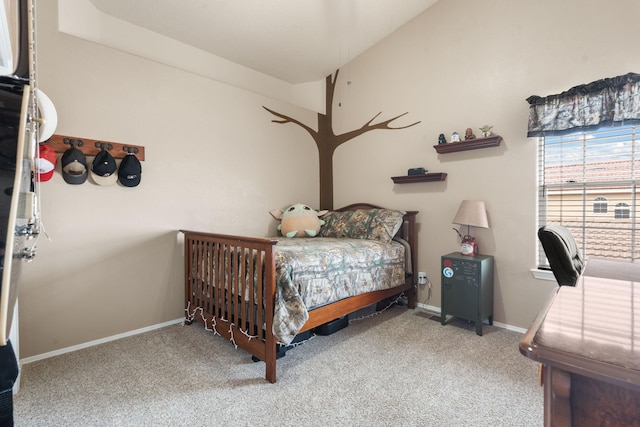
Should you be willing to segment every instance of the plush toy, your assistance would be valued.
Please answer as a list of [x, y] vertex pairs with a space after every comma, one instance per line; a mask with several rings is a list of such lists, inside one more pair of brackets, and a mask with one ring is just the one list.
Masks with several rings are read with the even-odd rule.
[[315, 237], [318, 233], [321, 226], [325, 224], [325, 220], [318, 218], [328, 212], [328, 210], [316, 211], [304, 204], [295, 204], [284, 210], [277, 209], [269, 212], [273, 217], [282, 221], [277, 228], [283, 235], [289, 238], [298, 237]]

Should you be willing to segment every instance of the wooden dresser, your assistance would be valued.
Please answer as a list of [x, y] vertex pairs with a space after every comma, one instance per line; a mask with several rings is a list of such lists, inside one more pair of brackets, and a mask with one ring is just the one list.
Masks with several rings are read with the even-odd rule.
[[640, 265], [626, 262], [595, 258], [589, 260], [583, 273], [574, 287], [560, 287], [520, 341], [520, 353], [542, 364], [541, 377], [544, 388], [544, 426], [640, 426]]

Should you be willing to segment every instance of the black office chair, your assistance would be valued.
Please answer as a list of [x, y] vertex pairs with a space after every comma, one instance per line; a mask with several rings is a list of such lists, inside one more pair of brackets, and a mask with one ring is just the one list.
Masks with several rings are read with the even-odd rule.
[[547, 225], [542, 227], [538, 231], [538, 236], [550, 265], [552, 271], [557, 281], [560, 286], [574, 286], [584, 267], [584, 258], [572, 234], [566, 227], [558, 225]]

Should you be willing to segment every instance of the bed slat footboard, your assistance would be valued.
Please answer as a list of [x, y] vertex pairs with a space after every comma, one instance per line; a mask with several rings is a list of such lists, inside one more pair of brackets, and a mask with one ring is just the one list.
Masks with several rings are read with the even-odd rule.
[[226, 338], [266, 363], [266, 379], [273, 383], [276, 379], [276, 341], [272, 331], [275, 294], [275, 265], [273, 248], [278, 240], [246, 237], [181, 230], [185, 236], [185, 287], [186, 317], [187, 321], [198, 321], [208, 329]]

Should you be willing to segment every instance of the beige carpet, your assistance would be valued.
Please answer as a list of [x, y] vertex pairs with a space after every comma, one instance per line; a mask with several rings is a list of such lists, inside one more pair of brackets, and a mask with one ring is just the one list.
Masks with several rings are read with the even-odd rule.
[[278, 363], [278, 382], [272, 385], [264, 380], [264, 363], [253, 363], [249, 355], [222, 338], [204, 330], [201, 325], [173, 326], [29, 364], [23, 367], [20, 393], [14, 400], [15, 426], [382, 426], [541, 426], [543, 414], [542, 389], [537, 384], [537, 365], [518, 352], [519, 333], [485, 325], [483, 337], [476, 335], [472, 324], [454, 319], [444, 326], [417, 310], [394, 307], [378, 315], [353, 322], [345, 329], [329, 336], [318, 336], [291, 350]]

